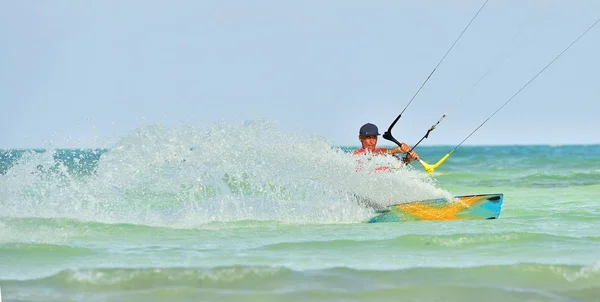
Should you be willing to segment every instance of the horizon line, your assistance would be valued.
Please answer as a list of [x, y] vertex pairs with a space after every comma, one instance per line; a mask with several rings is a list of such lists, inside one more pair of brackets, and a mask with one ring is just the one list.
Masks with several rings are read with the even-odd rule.
[[[600, 146], [600, 143], [512, 143], [514, 144], [506, 143], [500, 143], [498, 144], [464, 144], [460, 147], [495, 147], [518, 146], [528, 147], [529, 146], [540, 146], [557, 147], [580, 146]], [[0, 147], [0, 151], [23, 150], [40, 150], [42, 151], [55, 149], [72, 150], [83, 150], [104, 149], [109, 150], [114, 147], [62, 147], [58, 146], [56, 147], [14, 147], [8, 148], [4, 147]], [[431, 145], [421, 145], [418, 147], [424, 148], [433, 147], [431, 148], [444, 147], [448, 147], [453, 148], [457, 146], [453, 144], [435, 144]], [[347, 148], [353, 148], [360, 147], [360, 144], [345, 144], [343, 145], [331, 145], [332, 147]], [[378, 147], [393, 147], [393, 144], [383, 144]]]

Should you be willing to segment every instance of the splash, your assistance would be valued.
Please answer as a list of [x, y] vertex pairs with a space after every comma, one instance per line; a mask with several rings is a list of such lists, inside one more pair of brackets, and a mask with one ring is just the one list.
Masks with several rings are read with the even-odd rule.
[[[356, 157], [314, 135], [297, 135], [279, 131], [276, 123], [269, 121], [253, 121], [237, 125], [219, 124], [198, 127], [186, 126], [171, 128], [158, 125], [139, 128], [119, 140], [117, 144], [102, 154], [91, 173], [76, 173], [65, 164], [54, 159], [55, 150], [27, 153], [1, 177], [3, 215], [13, 217], [57, 217], [109, 223], [124, 223], [181, 227], [191, 227], [215, 221], [270, 220], [293, 223], [344, 223], [364, 221], [372, 215], [372, 209], [365, 205], [365, 201], [381, 205], [451, 196], [448, 192], [435, 187], [435, 182], [424, 173], [405, 166], [398, 166], [396, 160], [390, 157], [366, 158]], [[396, 167], [386, 173], [373, 173], [378, 166]]]

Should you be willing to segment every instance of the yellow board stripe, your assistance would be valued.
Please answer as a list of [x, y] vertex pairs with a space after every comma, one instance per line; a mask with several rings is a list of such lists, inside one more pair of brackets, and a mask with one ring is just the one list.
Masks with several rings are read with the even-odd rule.
[[427, 204], [421, 203], [410, 203], [394, 206], [398, 209], [409, 214], [419, 217], [425, 220], [456, 220], [461, 218], [456, 216], [457, 213], [481, 199], [484, 196], [470, 196], [468, 197], [463, 197], [450, 203], [439, 204], [441, 205], [439, 207], [435, 207], [435, 202]]

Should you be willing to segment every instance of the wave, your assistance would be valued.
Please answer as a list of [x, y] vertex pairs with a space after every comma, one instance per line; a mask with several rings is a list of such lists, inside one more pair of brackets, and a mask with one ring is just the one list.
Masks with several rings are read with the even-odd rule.
[[28, 257], [31, 255], [41, 254], [40, 255], [51, 252], [55, 255], [61, 255], [61, 257], [67, 258], [73, 256], [92, 255], [96, 253], [92, 250], [87, 248], [79, 247], [75, 247], [63, 245], [55, 244], [42, 244], [20, 243], [14, 244], [4, 244], [0, 246], [0, 254], [9, 256], [13, 256]]
[[305, 250], [316, 250], [322, 248], [341, 250], [364, 250], [366, 243], [372, 249], [380, 250], [383, 249], [410, 249], [423, 250], [424, 246], [428, 251], [487, 246], [498, 244], [504, 246], [508, 244], [515, 246], [526, 244], [529, 245], [534, 245], [538, 242], [552, 242], [558, 245], [564, 244], [568, 246], [574, 244], [596, 244], [600, 243], [600, 237], [596, 236], [582, 236], [578, 237], [568, 236], [561, 236], [539, 233], [530, 233], [507, 232], [503, 233], [479, 233], [475, 234], [471, 233], [446, 235], [417, 235], [411, 234], [399, 236], [393, 238], [372, 240], [367, 239], [361, 240], [343, 240], [284, 242], [266, 245], [255, 248], [262, 250], [272, 250], [277, 251], [288, 250], [292, 251]]
[[0, 280], [7, 300], [17, 295], [26, 296], [31, 300], [35, 300], [35, 292], [43, 292], [51, 300], [84, 294], [88, 297], [106, 298], [115, 295], [128, 300], [163, 300], [171, 298], [186, 299], [199, 298], [204, 299], [219, 298], [251, 301], [269, 299], [311, 300], [316, 299], [351, 299], [355, 301], [370, 301], [374, 299], [395, 300], [400, 295], [412, 300], [434, 301], [443, 297], [443, 301], [521, 301], [525, 300], [548, 301], [561, 301], [566, 300], [593, 301], [600, 292], [600, 262], [590, 266], [578, 266], [520, 263], [510, 265], [482, 266], [455, 268], [422, 267], [399, 270], [360, 270], [345, 268], [334, 268], [318, 270], [294, 270], [280, 266], [232, 266], [208, 268], [164, 267], [140, 268], [109, 268], [65, 270], [43, 278], [24, 280]]

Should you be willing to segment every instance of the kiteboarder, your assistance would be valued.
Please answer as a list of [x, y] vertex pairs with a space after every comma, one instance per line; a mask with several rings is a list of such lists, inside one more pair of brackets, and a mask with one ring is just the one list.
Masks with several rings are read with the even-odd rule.
[[368, 154], [382, 154], [391, 155], [399, 153], [405, 154], [408, 153], [403, 162], [409, 163], [415, 160], [419, 159], [419, 155], [413, 151], [409, 152], [411, 148], [406, 143], [402, 143], [399, 147], [393, 148], [389, 148], [377, 147], [377, 141], [380, 134], [377, 126], [371, 123], [365, 123], [359, 130], [359, 134], [358, 138], [361, 143], [361, 148], [353, 152], [354, 155], [370, 153]]

